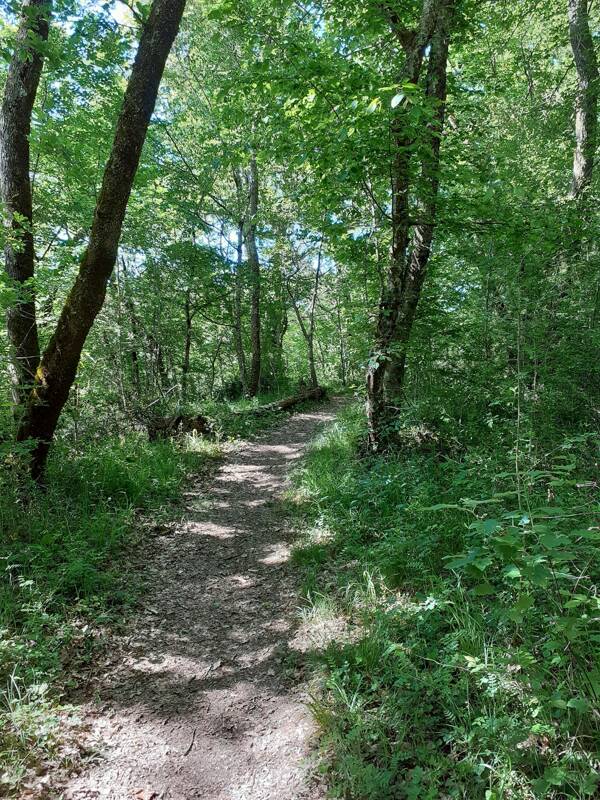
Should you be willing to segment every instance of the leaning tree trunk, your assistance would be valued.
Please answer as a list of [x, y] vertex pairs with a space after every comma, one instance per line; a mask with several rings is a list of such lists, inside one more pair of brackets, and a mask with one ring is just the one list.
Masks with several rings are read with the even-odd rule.
[[139, 46], [125, 94], [94, 215], [88, 246], [80, 266], [79, 273], [64, 306], [53, 335], [43, 355], [18, 434], [19, 440], [33, 440], [32, 476], [39, 480], [43, 474], [48, 451], [60, 415], [74, 380], [83, 346], [90, 329], [104, 302], [107, 284], [114, 267], [126, 208], [167, 58], [178, 30], [186, 0], [154, 0], [142, 33]]
[[588, 13], [588, 0], [568, 0], [568, 15], [570, 40], [577, 72], [577, 94], [575, 110], [576, 143], [574, 157], [571, 194], [573, 198], [578, 199], [590, 185], [592, 177], [597, 137], [598, 96], [600, 91], [599, 71], [592, 36], [590, 31]]
[[436, 29], [432, 37], [427, 74], [426, 96], [435, 106], [433, 119], [428, 128], [426, 147], [427, 151], [421, 161], [420, 192], [418, 211], [419, 221], [414, 230], [411, 243], [411, 250], [402, 284], [402, 290], [385, 389], [387, 397], [398, 402], [401, 398], [404, 387], [407, 350], [431, 251], [436, 217], [439, 182], [440, 148], [444, 123], [447, 87], [447, 65], [452, 7], [452, 0], [447, 0], [440, 5]]
[[43, 49], [48, 37], [51, 0], [24, 0], [14, 53], [11, 59], [6, 80], [0, 118], [0, 194], [6, 212], [7, 240], [5, 248], [5, 266], [9, 279], [16, 284], [18, 295], [16, 301], [7, 311], [7, 330], [11, 347], [13, 398], [17, 409], [24, 404], [33, 384], [40, 358], [34, 292], [31, 283], [34, 276], [34, 247], [32, 225], [32, 192], [30, 174], [30, 143], [31, 117], [43, 66]]
[[[370, 447], [374, 452], [378, 449], [385, 418], [386, 407], [384, 390], [385, 378], [395, 332], [402, 290], [402, 281], [405, 269], [410, 228], [409, 206], [411, 137], [407, 133], [400, 106], [397, 107], [391, 127], [394, 150], [392, 169], [392, 223], [392, 243], [389, 263], [379, 304], [376, 339], [367, 367], [367, 398], [366, 409]], [[423, 0], [420, 22], [417, 32], [409, 32], [400, 27], [396, 15], [386, 5], [382, 6], [388, 17], [393, 32], [406, 52], [405, 64], [399, 82], [417, 84], [419, 80], [424, 56], [434, 31], [439, 9], [445, 0]]]
[[123, 257], [122, 261], [124, 281], [124, 303], [129, 315], [131, 323], [131, 346], [129, 350], [129, 358], [131, 370], [131, 376], [137, 403], [141, 398], [142, 387], [140, 367], [140, 361], [137, 348], [137, 344], [139, 336], [139, 324], [134, 303], [132, 297], [128, 296], [128, 289], [127, 282], [128, 276], [126, 260]]
[[278, 389], [285, 373], [285, 363], [283, 349], [283, 342], [288, 323], [284, 281], [280, 269], [276, 268], [273, 272], [272, 290], [274, 294], [274, 302], [269, 312], [270, 329], [269, 327], [270, 341], [269, 353], [270, 361], [270, 373], [274, 380], [274, 384]]
[[307, 356], [309, 376], [309, 384], [311, 389], [315, 389], [319, 386], [315, 360], [314, 339], [314, 329], [313, 316], [311, 316], [308, 326], [303, 318], [298, 305], [291, 291], [288, 286], [288, 289], [296, 317], [307, 346]]
[[245, 234], [246, 246], [248, 258], [251, 289], [250, 297], [251, 301], [250, 335], [251, 345], [251, 356], [250, 367], [247, 382], [248, 386], [247, 391], [248, 396], [253, 397], [258, 393], [261, 373], [261, 335], [260, 312], [261, 288], [260, 262], [256, 242], [256, 218], [258, 210], [258, 195], [259, 191], [256, 159], [254, 155], [251, 160], [248, 176], [249, 202], [249, 211]]
[[307, 343], [308, 355], [309, 377], [309, 386], [313, 389], [319, 387], [318, 377], [316, 369], [314, 345], [314, 336], [312, 330]]

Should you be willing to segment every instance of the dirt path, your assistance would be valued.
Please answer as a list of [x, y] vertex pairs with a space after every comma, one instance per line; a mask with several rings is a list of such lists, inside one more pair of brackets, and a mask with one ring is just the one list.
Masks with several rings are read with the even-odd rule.
[[316, 800], [323, 795], [318, 787], [309, 785], [307, 757], [312, 723], [296, 680], [283, 663], [294, 629], [297, 586], [288, 563], [289, 545], [285, 518], [278, 503], [287, 474], [321, 424], [334, 418], [334, 403], [325, 409], [299, 414], [233, 454], [220, 469], [209, 491], [191, 493], [185, 515], [178, 529], [161, 538], [149, 567], [153, 588], [144, 602], [146, 611], [137, 618], [125, 655], [100, 691], [100, 709], [89, 713], [93, 739], [103, 744], [103, 758], [70, 783], [63, 797], [81, 800], [89, 798], [172, 800]]

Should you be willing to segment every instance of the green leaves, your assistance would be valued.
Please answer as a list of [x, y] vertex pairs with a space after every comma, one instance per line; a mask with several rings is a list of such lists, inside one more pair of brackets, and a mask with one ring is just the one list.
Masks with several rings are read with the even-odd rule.
[[567, 707], [574, 710], [578, 713], [583, 714], [589, 712], [591, 709], [590, 703], [584, 698], [573, 697], [567, 701]]
[[516, 603], [510, 608], [507, 614], [508, 618], [517, 623], [521, 624], [527, 611], [529, 611], [534, 605], [534, 598], [530, 595], [524, 594], [519, 596]]
[[564, 535], [551, 532], [542, 535], [539, 540], [543, 547], [552, 551], [556, 550], [564, 544], [570, 544], [570, 538]]
[[486, 582], [486, 583], [477, 584], [472, 590], [473, 594], [477, 597], [492, 595], [496, 593], [496, 588], [491, 584]]
[[504, 577], [514, 580], [519, 579], [522, 575], [521, 570], [514, 564], [510, 564], [504, 568], [503, 573]]
[[473, 523], [469, 527], [470, 529], [476, 531], [481, 532], [484, 536], [488, 536], [497, 531], [503, 525], [500, 521], [494, 518], [490, 519], [479, 520]]

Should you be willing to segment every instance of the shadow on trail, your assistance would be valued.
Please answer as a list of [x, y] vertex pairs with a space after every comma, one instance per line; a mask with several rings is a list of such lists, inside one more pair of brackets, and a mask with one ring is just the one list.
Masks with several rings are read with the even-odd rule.
[[150, 588], [128, 644], [124, 659], [101, 691], [102, 713], [93, 727], [100, 744], [109, 744], [103, 759], [71, 784], [67, 798], [130, 798], [142, 787], [149, 797], [216, 800], [318, 798], [319, 790], [308, 785], [306, 759], [312, 724], [298, 689], [288, 643], [294, 638], [297, 589], [289, 559], [290, 546], [281, 497], [288, 474], [321, 424], [334, 417], [332, 409], [302, 413], [233, 454], [216, 475], [207, 498], [198, 494], [188, 506], [180, 526], [172, 533], [156, 538], [147, 571]]

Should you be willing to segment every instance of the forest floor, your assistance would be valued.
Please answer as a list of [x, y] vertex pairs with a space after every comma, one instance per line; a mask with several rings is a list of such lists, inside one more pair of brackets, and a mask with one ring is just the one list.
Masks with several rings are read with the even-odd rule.
[[164, 528], [144, 553], [148, 589], [141, 609], [130, 622], [126, 636], [117, 642], [109, 664], [98, 665], [96, 698], [83, 709], [88, 751], [94, 754], [87, 766], [67, 786], [62, 796], [71, 800], [106, 798], [113, 800], [173, 800], [318, 799], [323, 793], [310, 774], [310, 751], [313, 723], [306, 705], [306, 691], [292, 649], [299, 646], [297, 628], [298, 579], [289, 563], [292, 534], [282, 499], [289, 473], [321, 425], [334, 417], [339, 404], [334, 402], [325, 408], [297, 414], [252, 442], [240, 445], [228, 457], [208, 487], [199, 484], [188, 491], [181, 520]]

